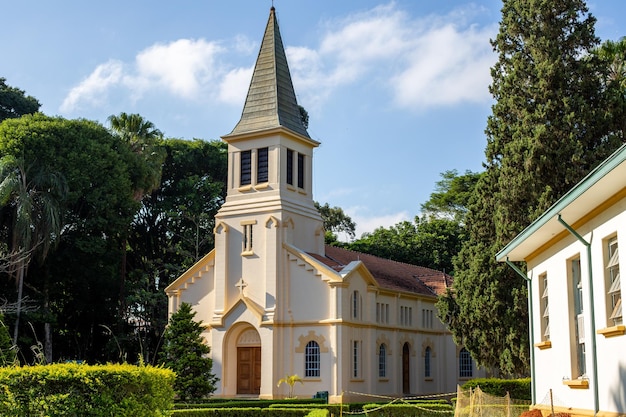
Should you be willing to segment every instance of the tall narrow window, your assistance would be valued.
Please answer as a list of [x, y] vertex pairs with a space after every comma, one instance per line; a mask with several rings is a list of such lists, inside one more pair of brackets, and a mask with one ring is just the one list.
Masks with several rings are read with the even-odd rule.
[[352, 372], [352, 377], [355, 378], [359, 378], [360, 376], [360, 342], [358, 341], [353, 341], [353, 351]]
[[257, 149], [257, 176], [256, 183], [263, 183], [268, 182], [268, 147]]
[[361, 318], [360, 317], [360, 307], [361, 309], [360, 295], [359, 293], [356, 289], [352, 294], [352, 301], [351, 305], [352, 309], [352, 318], [357, 319]]
[[320, 377], [320, 351], [319, 344], [314, 341], [309, 341], [305, 348], [305, 377]]
[[241, 162], [240, 160], [240, 185], [247, 185], [251, 184], [251, 161], [252, 163], [251, 156], [251, 151], [247, 150], [240, 153]]
[[379, 378], [385, 378], [386, 376], [386, 344], [382, 343], [379, 348], [378, 362], [379, 368]]
[[243, 227], [243, 249], [242, 247], [243, 252], [251, 252], [253, 249], [253, 224], [244, 224]]
[[473, 375], [473, 368], [472, 359], [470, 353], [464, 348], [462, 348], [459, 354], [459, 376], [462, 378], [471, 378]]
[[294, 176], [293, 168], [294, 156], [294, 151], [290, 149], [287, 149], [286, 171], [286, 180], [287, 184], [292, 185], [294, 184], [293, 180]]
[[586, 374], [586, 360], [585, 337], [584, 315], [583, 294], [583, 288], [582, 283], [580, 258], [570, 260], [571, 282], [571, 286], [573, 302], [573, 318], [575, 330], [573, 345], [576, 347], [576, 363], [573, 363], [572, 376], [577, 378]]
[[424, 354], [424, 369], [426, 379], [431, 377], [431, 349], [430, 347], [426, 347]]
[[304, 175], [305, 171], [304, 167], [305, 159], [303, 154], [299, 153], [298, 154], [298, 162], [297, 167], [298, 171], [297, 174], [297, 186], [300, 188], [304, 188]]
[[623, 324], [620, 274], [619, 267], [619, 257], [617, 237], [615, 237], [607, 241], [607, 245], [608, 261], [606, 266], [608, 278], [607, 306], [609, 307], [609, 315], [608, 317], [609, 325], [618, 325]]
[[547, 274], [542, 274], [539, 278], [540, 289], [541, 297], [541, 302], [542, 322], [541, 326], [542, 336], [542, 340], [546, 341], [550, 340], [550, 331], [549, 314], [548, 279]]

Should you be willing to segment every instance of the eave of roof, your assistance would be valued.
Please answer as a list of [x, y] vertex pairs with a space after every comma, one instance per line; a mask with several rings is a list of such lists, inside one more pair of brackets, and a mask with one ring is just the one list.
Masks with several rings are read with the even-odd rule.
[[584, 178], [575, 186], [496, 254], [496, 261], [503, 262], [507, 260], [514, 261], [524, 261], [539, 248], [564, 231], [564, 227], [558, 220], [559, 214], [569, 225], [574, 224], [582, 219], [595, 208], [619, 193], [626, 187], [626, 145], [623, 145]]

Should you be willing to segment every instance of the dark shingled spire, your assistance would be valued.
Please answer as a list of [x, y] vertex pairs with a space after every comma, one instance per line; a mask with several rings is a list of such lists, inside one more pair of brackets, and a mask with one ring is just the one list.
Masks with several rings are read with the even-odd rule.
[[302, 122], [279, 29], [274, 7], [272, 7], [250, 85], [240, 121], [229, 135], [234, 135], [275, 128], [282, 126], [300, 135], [310, 138]]

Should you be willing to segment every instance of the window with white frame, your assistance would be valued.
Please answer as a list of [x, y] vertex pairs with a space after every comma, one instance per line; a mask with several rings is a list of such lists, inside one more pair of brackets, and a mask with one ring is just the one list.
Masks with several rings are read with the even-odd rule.
[[242, 254], [251, 254], [253, 251], [253, 227], [256, 222], [255, 220], [249, 220], [247, 221], [242, 221], [241, 224], [243, 228], [242, 232], [243, 236], [242, 241]]
[[379, 347], [378, 361], [379, 377], [380, 378], [384, 378], [387, 376], [386, 373], [386, 346], [383, 342]]
[[469, 352], [463, 347], [459, 353], [459, 378], [469, 378], [473, 377], [473, 365], [471, 356]]
[[240, 185], [242, 186], [246, 185], [250, 185], [252, 181], [252, 153], [249, 149], [240, 153]]
[[400, 324], [404, 326], [411, 326], [413, 321], [412, 320], [412, 307], [404, 306], [400, 306]]
[[360, 319], [361, 315], [361, 300], [360, 295], [358, 290], [354, 290], [352, 293], [351, 300], [351, 317], [354, 319]]
[[431, 309], [422, 309], [422, 327], [428, 329], [432, 329], [433, 327], [433, 310]]
[[356, 379], [356, 378], [360, 378], [361, 374], [360, 366], [361, 356], [361, 351], [360, 353], [361, 345], [360, 341], [353, 340], [352, 345], [352, 377]]
[[305, 377], [312, 378], [320, 378], [320, 349], [319, 344], [315, 341], [309, 341], [305, 348]]
[[388, 323], [389, 308], [389, 304], [387, 303], [378, 303], [377, 301], [376, 306], [376, 322], [379, 323]]
[[424, 374], [425, 378], [430, 378], [431, 376], [431, 357], [432, 351], [429, 345], [425, 350], [424, 355]]
[[606, 263], [607, 285], [607, 299], [608, 325], [613, 326], [623, 324], [622, 311], [621, 286], [619, 263], [619, 257], [617, 236], [606, 240]]
[[546, 341], [550, 340], [549, 306], [548, 277], [546, 273], [539, 275], [540, 303], [542, 315], [541, 328], [542, 340]]
[[583, 288], [580, 257], [569, 260], [569, 273], [571, 297], [570, 300], [571, 310], [571, 318], [575, 331], [570, 337], [572, 346], [576, 346], [576, 360], [572, 362], [572, 376], [574, 379], [586, 375], [586, 349], [585, 340], [586, 336], [585, 331], [584, 306]]
[[269, 178], [269, 150], [266, 146], [265, 148], [261, 148], [256, 150], [257, 156], [257, 174], [256, 183], [263, 183], [268, 182]]

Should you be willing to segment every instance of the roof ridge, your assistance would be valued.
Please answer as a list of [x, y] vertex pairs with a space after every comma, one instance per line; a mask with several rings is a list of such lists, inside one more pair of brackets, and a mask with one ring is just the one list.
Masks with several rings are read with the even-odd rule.
[[[433, 272], [432, 276], [440, 275], [449, 276], [451, 277], [451, 275], [443, 271], [436, 270], [436, 269], [419, 265], [387, 258], [380, 256], [358, 251], [351, 249], [343, 248], [338, 246], [326, 245], [327, 246], [337, 248], [341, 250], [345, 250], [345, 251], [364, 255], [374, 257], [383, 260], [403, 265], [425, 269]], [[425, 276], [431, 276], [430, 274]]]

